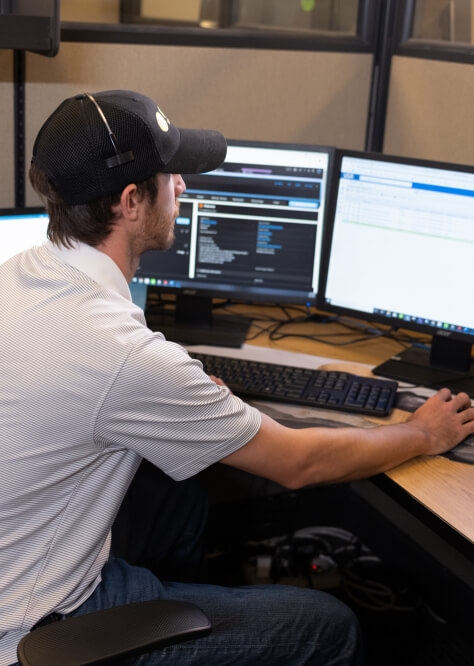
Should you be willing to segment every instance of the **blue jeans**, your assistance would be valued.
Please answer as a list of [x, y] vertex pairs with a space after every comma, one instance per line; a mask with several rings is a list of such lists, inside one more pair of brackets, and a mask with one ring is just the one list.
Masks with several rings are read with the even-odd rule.
[[351, 611], [334, 597], [319, 591], [280, 585], [256, 585], [229, 588], [206, 584], [172, 583], [162, 582], [147, 569], [130, 565], [120, 558], [111, 558], [103, 570], [103, 580], [90, 598], [69, 616], [75, 616], [118, 605], [157, 598], [192, 601], [204, 611], [211, 621], [212, 631], [209, 636], [163, 648], [136, 658], [135, 663], [140, 666], [153, 666], [161, 664], [219, 666], [227, 665], [290, 666], [304, 665], [345, 666], [362, 664], [359, 630], [357, 622]]

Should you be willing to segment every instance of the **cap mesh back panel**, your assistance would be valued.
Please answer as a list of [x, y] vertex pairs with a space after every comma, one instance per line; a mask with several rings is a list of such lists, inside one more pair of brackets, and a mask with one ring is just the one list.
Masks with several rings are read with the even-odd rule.
[[160, 165], [153, 140], [147, 129], [138, 119], [103, 102], [101, 107], [108, 122], [117, 139], [120, 152], [133, 151], [135, 160], [109, 169], [104, 160], [116, 154], [109, 136], [106, 126], [92, 102], [87, 99], [80, 101], [67, 99], [65, 108], [60, 107], [62, 113], [56, 113], [54, 121], [47, 124], [39, 133], [35, 148], [40, 154], [39, 166], [43, 168], [53, 184], [66, 201], [90, 201], [112, 193], [121, 191], [127, 184], [139, 182], [151, 176], [158, 171]]

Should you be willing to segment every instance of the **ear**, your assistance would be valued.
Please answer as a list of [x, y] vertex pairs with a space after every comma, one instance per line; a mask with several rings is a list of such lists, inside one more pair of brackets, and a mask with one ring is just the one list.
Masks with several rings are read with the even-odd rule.
[[134, 184], [130, 184], [122, 191], [119, 204], [123, 217], [129, 220], [135, 221], [138, 217], [138, 207], [139, 199], [137, 195], [137, 186]]

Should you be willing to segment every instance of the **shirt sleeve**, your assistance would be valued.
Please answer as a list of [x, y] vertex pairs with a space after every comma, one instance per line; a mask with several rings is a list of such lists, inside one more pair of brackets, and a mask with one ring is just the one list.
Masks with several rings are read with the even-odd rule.
[[153, 333], [134, 347], [118, 372], [98, 412], [94, 430], [94, 438], [97, 446], [126, 448], [134, 451], [154, 464], [175, 480], [184, 480], [243, 446], [258, 432], [261, 424], [261, 413], [232, 394], [228, 388], [216, 385], [204, 372], [200, 361], [192, 359], [184, 348]]

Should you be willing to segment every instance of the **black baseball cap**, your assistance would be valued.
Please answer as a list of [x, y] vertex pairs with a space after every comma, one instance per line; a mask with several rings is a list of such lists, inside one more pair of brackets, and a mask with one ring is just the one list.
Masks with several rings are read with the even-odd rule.
[[226, 156], [227, 146], [225, 138], [217, 131], [176, 128], [152, 99], [139, 93], [126, 90], [111, 90], [91, 94], [81, 93], [62, 102], [41, 127], [34, 144], [32, 162], [43, 170], [51, 183], [67, 204], [83, 204], [123, 190], [128, 184], [141, 182], [159, 172], [186, 174], [193, 174], [211, 171], [221, 165]]

